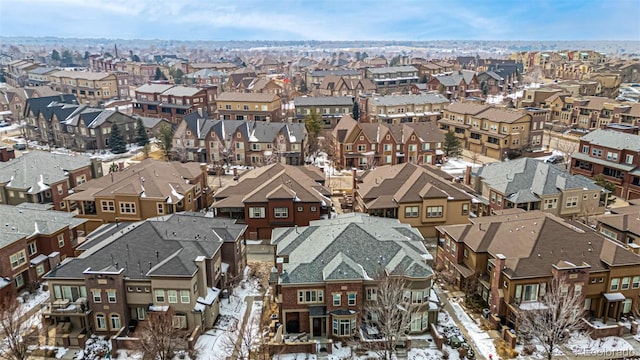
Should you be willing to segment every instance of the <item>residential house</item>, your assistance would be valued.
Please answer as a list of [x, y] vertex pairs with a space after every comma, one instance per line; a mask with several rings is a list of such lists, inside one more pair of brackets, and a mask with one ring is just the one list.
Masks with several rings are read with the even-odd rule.
[[240, 69], [229, 74], [229, 76], [226, 85], [226, 90], [234, 92], [239, 88], [240, 88], [244, 85], [245, 86], [258, 76], [255, 71], [247, 69]]
[[408, 225], [399, 223], [397, 219], [383, 219], [355, 213], [341, 215], [334, 219], [313, 221], [307, 226], [294, 229], [281, 228], [275, 229], [270, 242], [276, 246], [276, 267], [278, 272], [272, 282], [284, 334], [308, 333], [312, 337], [321, 337], [339, 339], [358, 337], [362, 340], [371, 339], [371, 331], [367, 331], [368, 304], [376, 299], [378, 283], [385, 276], [402, 279], [406, 285], [404, 293], [411, 308], [411, 316], [408, 333], [417, 334], [428, 332], [432, 324], [437, 324], [439, 301], [432, 288], [434, 272], [424, 258], [428, 255], [420, 233]]
[[240, 92], [255, 93], [263, 93], [280, 95], [284, 95], [284, 87], [275, 80], [270, 78], [258, 77], [251, 79], [251, 81], [246, 83], [243, 81], [236, 90]]
[[367, 68], [365, 71], [365, 77], [374, 83], [376, 87], [376, 92], [384, 95], [394, 93], [409, 93], [411, 84], [419, 83], [418, 68], [411, 66], [395, 66], [393, 67], [379, 67]]
[[309, 72], [305, 72], [305, 76], [304, 80], [307, 85], [308, 89], [318, 89], [323, 82], [325, 77], [333, 75], [334, 76], [338, 76], [347, 80], [361, 80], [365, 77], [363, 75], [360, 71], [353, 69], [338, 69], [334, 70], [314, 70]]
[[488, 95], [507, 94], [512, 92], [518, 83], [518, 79], [521, 74], [516, 66], [511, 66], [499, 64], [493, 67], [489, 70], [482, 72], [477, 75], [478, 82], [483, 95]]
[[102, 224], [126, 221], [138, 221], [153, 217], [184, 211], [198, 211], [210, 205], [210, 191], [205, 167], [195, 163], [166, 162], [147, 159], [116, 172], [112, 172], [107, 176], [101, 177], [76, 186], [73, 194], [64, 197], [65, 207], [68, 211], [77, 210], [77, 217], [89, 220], [84, 225], [87, 231], [92, 231]]
[[460, 70], [459, 71], [440, 75], [433, 76], [427, 83], [427, 89], [430, 91], [437, 91], [451, 100], [454, 99], [463, 98], [481, 94], [480, 84], [474, 71]]
[[12, 148], [8, 148], [4, 146], [0, 146], [0, 162], [6, 162], [10, 160], [15, 159], [15, 150]]
[[316, 94], [324, 96], [349, 96], [356, 97], [364, 93], [372, 93], [376, 91], [376, 86], [370, 79], [333, 75], [326, 75], [317, 89]]
[[41, 86], [45, 86], [49, 85], [50, 81], [48, 76], [52, 73], [57, 71], [58, 69], [50, 67], [38, 67], [27, 71], [27, 79], [25, 85], [30, 86], [36, 87]]
[[34, 69], [41, 67], [42, 66], [31, 59], [21, 59], [9, 62], [6, 66], [5, 75], [6, 83], [14, 87], [21, 87], [27, 85], [28, 77], [28, 72]]
[[206, 85], [205, 86], [213, 85], [218, 86], [220, 89], [227, 80], [228, 74], [220, 71], [208, 69], [202, 69], [192, 73], [186, 74], [185, 77], [189, 85], [196, 86]]
[[25, 113], [27, 125], [26, 129], [28, 138], [48, 145], [83, 151], [108, 149], [112, 126], [117, 123], [124, 141], [131, 144], [135, 140], [137, 123], [135, 118], [117, 111], [94, 108], [84, 105], [74, 104], [74, 98], [65, 98], [61, 101], [60, 97], [29, 98], [26, 103]]
[[628, 247], [628, 249], [640, 255], [640, 222], [636, 220], [640, 217], [640, 206], [635, 205], [633, 206], [628, 206], [617, 209], [612, 209], [611, 213], [597, 217], [597, 225], [596, 229], [603, 235], [609, 238], [617, 241]]
[[50, 293], [49, 300], [43, 306], [44, 323], [50, 335], [62, 346], [83, 346], [88, 336], [95, 334], [104, 336], [125, 335], [136, 338], [136, 330], [155, 313], [168, 313], [173, 319], [174, 326], [182, 331], [181, 339], [200, 325], [204, 330], [212, 327], [218, 317], [221, 290], [229, 285], [231, 280], [242, 274], [246, 261], [244, 238], [246, 226], [227, 219], [214, 219], [198, 213], [182, 213], [162, 216], [135, 223], [118, 223], [105, 225], [88, 235], [88, 240], [79, 247], [80, 255], [64, 261], [45, 276]]
[[283, 120], [283, 115], [281, 109], [281, 100], [279, 96], [275, 94], [265, 93], [240, 93], [224, 92], [219, 95], [217, 99], [217, 112], [221, 120], [242, 120], [265, 121], [272, 121], [277, 122]]
[[572, 175], [565, 169], [564, 165], [556, 165], [530, 158], [521, 158], [503, 162], [489, 163], [472, 171], [467, 178], [475, 191], [482, 199], [482, 215], [489, 215], [503, 209], [517, 208], [525, 210], [539, 210], [563, 217], [584, 217], [603, 214], [606, 209], [608, 192], [592, 180], [581, 175]]
[[616, 186], [614, 195], [626, 200], [640, 199], [640, 136], [612, 130], [597, 129], [582, 137], [577, 151], [571, 155], [571, 165], [570, 169], [572, 174], [579, 174], [593, 178], [600, 173], [605, 179]]
[[640, 299], [640, 256], [625, 249], [622, 245], [599, 234], [592, 229], [577, 222], [562, 219], [551, 214], [533, 211], [472, 219], [473, 224], [440, 226], [436, 260], [436, 264], [453, 273], [462, 288], [477, 282], [477, 292], [488, 304], [492, 323], [502, 323], [516, 330], [520, 313], [536, 309], [554, 285], [560, 283], [566, 287], [558, 290], [583, 298], [586, 319], [595, 318], [604, 323], [609, 319], [620, 320], [622, 314], [629, 314]]
[[295, 120], [299, 122], [304, 122], [305, 118], [309, 116], [313, 111], [323, 120], [325, 128], [334, 128], [335, 126], [342, 116], [351, 114], [353, 110], [354, 98], [350, 96], [331, 96], [311, 97], [304, 96], [294, 98]]
[[329, 190], [324, 186], [324, 174], [316, 167], [305, 167], [287, 165], [276, 163], [243, 173], [239, 178], [237, 183], [228, 185], [220, 189], [215, 193], [213, 207], [216, 212], [216, 216], [236, 218], [245, 223], [248, 227], [249, 239], [270, 239], [273, 228], [280, 227], [308, 226], [310, 221], [328, 217], [330, 213], [331, 202]]
[[610, 124], [620, 123], [635, 126], [640, 125], [640, 104], [628, 103], [621, 103], [615, 100], [604, 97], [575, 97], [567, 96], [553, 104], [556, 110], [559, 106], [561, 108], [553, 112], [552, 120], [557, 121], [565, 125], [588, 130], [588, 129], [603, 128]]
[[418, 70], [419, 68], [419, 76], [421, 80], [425, 78], [427, 79], [427, 81], [432, 79], [436, 75], [437, 75], [453, 71], [453, 64], [433, 62], [428, 62], [419, 65]]
[[102, 163], [98, 160], [80, 155], [73, 156], [42, 151], [30, 151], [8, 162], [0, 163], [0, 204], [17, 205], [23, 203], [51, 204], [54, 210], [67, 210], [66, 205], [63, 200], [75, 188], [88, 181], [102, 176]]
[[542, 145], [544, 124], [548, 115], [548, 110], [535, 108], [517, 109], [498, 108], [487, 105], [477, 104], [469, 102], [455, 102], [444, 108], [443, 118], [438, 121], [442, 130], [446, 132], [451, 130], [460, 140], [463, 147], [473, 152], [501, 160], [519, 155], [528, 150]]
[[363, 122], [385, 122], [391, 124], [405, 123], [410, 122], [414, 123], [428, 121], [434, 121], [440, 119], [442, 109], [451, 102], [448, 99], [440, 94], [425, 93], [427, 94], [410, 94], [378, 96], [379, 95], [364, 96], [360, 98], [361, 110], [360, 120]]
[[176, 157], [183, 161], [196, 161], [218, 166], [234, 164], [239, 165], [260, 166], [276, 162], [280, 162], [292, 165], [299, 165], [303, 163], [307, 136], [305, 123], [276, 123], [259, 121], [237, 120], [213, 120], [193, 114], [186, 117], [174, 132], [173, 149]]
[[426, 238], [436, 238], [435, 226], [446, 224], [466, 224], [470, 215], [473, 196], [469, 194], [471, 189], [453, 181], [453, 177], [428, 165], [418, 165], [409, 163], [379, 167], [367, 171], [356, 179], [354, 190], [354, 206], [356, 211], [382, 217], [394, 218], [417, 229]]
[[0, 205], [0, 216], [3, 224], [0, 232], [0, 277], [10, 282], [9, 286], [0, 288], [0, 294], [11, 295], [15, 296], [17, 291], [37, 288], [44, 274], [56, 266], [61, 260], [74, 255], [74, 249], [78, 242], [78, 238], [84, 234], [77, 229], [85, 220], [74, 218], [72, 214], [66, 212], [54, 211], [46, 206], [35, 206], [35, 204], [24, 203], [16, 206], [6, 205]]
[[348, 116], [344, 116], [332, 132], [332, 137], [336, 144], [335, 159], [336, 165], [340, 167], [369, 169], [377, 165], [392, 165], [407, 162], [419, 164], [432, 164], [441, 163], [443, 153], [442, 146], [445, 135], [438, 131], [437, 126], [434, 122], [389, 124], [385, 123], [360, 123]]
[[193, 87], [189, 87], [180, 85], [162, 84], [146, 84], [136, 89], [133, 109], [133, 113], [141, 116], [150, 117], [166, 118], [174, 124], [179, 124], [184, 117], [192, 112], [205, 111], [212, 113], [215, 111], [215, 102], [217, 91], [217, 86]]
[[116, 73], [100, 72], [76, 71], [60, 70], [47, 75], [51, 86], [54, 90], [62, 93], [75, 95], [80, 104], [90, 104], [93, 106], [98, 106], [103, 104], [109, 100], [120, 97], [118, 90], [118, 83]]

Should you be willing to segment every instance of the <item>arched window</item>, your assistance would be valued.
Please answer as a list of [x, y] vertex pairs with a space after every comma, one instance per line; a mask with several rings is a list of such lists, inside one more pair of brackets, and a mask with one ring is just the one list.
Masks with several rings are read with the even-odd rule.
[[96, 329], [101, 330], [106, 330], [107, 328], [106, 323], [106, 319], [104, 314], [96, 314], [95, 318], [96, 322]]
[[117, 314], [112, 314], [110, 317], [111, 325], [111, 329], [114, 330], [119, 330], [121, 326], [120, 323], [120, 316]]

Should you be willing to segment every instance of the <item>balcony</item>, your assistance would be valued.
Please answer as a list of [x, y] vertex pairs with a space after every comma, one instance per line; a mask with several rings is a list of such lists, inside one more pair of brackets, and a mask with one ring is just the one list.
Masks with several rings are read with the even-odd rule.
[[578, 174], [583, 175], [589, 177], [593, 176], [594, 170], [593, 172], [593, 168], [588, 169], [590, 168], [578, 167], [575, 166], [571, 168], [571, 169], [574, 174]]
[[485, 142], [484, 145], [488, 148], [495, 149], [499, 150], [500, 149], [500, 145], [495, 143]]
[[85, 298], [79, 298], [74, 302], [67, 299], [60, 299], [50, 303], [44, 303], [41, 305], [44, 316], [58, 316], [85, 315], [91, 312], [88, 306]]

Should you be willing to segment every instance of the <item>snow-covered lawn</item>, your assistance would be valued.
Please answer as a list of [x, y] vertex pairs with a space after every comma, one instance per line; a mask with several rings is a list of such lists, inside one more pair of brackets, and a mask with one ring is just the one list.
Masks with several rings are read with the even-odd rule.
[[570, 349], [574, 355], [583, 356], [587, 356], [610, 355], [616, 353], [621, 354], [624, 352], [632, 352], [634, 347], [621, 337], [610, 336], [594, 340], [584, 333], [573, 333], [565, 346]]
[[442, 165], [441, 169], [451, 175], [456, 176], [461, 176], [468, 166], [475, 167], [481, 164], [474, 164], [466, 161], [461, 158], [450, 158]]
[[461, 306], [461, 305], [454, 301], [451, 301], [451, 305], [455, 312], [456, 316], [471, 338], [470, 340], [474, 343], [476, 350], [483, 356], [488, 359], [490, 354], [491, 355], [495, 356], [496, 350], [492, 339], [487, 332], [481, 329], [476, 322], [476, 321], [471, 318]]

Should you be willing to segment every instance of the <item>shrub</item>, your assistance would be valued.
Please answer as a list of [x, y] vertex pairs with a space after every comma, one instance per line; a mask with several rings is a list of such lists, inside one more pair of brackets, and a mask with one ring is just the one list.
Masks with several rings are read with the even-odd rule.
[[500, 339], [496, 339], [494, 342], [496, 349], [497, 354], [502, 358], [506, 359], [510, 359], [514, 358], [518, 356], [518, 352], [514, 349], [509, 346], [504, 340]]

